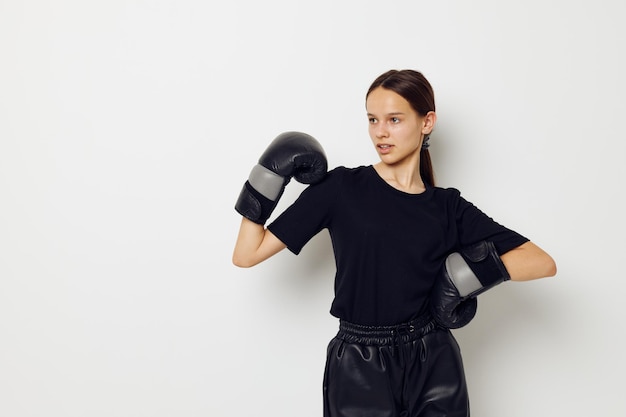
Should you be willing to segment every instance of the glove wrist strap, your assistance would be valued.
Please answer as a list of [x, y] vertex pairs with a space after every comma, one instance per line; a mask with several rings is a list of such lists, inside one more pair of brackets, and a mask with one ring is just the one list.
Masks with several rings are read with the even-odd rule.
[[235, 206], [236, 211], [243, 216], [258, 224], [263, 224], [267, 221], [277, 204], [277, 201], [270, 200], [254, 189], [247, 180], [243, 187]]

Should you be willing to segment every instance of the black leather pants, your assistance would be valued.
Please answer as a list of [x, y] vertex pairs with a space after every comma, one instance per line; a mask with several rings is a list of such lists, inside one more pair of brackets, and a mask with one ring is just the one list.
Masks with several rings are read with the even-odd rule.
[[361, 326], [341, 321], [339, 333], [329, 344], [324, 380], [324, 417], [469, 417], [469, 401], [461, 357], [458, 345], [449, 330], [438, 327], [428, 316], [403, 325], [378, 327]]

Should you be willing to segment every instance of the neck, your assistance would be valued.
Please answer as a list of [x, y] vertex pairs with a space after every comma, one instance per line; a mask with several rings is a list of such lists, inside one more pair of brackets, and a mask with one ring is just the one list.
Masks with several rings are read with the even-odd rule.
[[406, 193], [417, 194], [421, 193], [425, 191], [425, 185], [421, 177], [419, 161], [417, 161], [417, 164], [403, 165], [390, 165], [380, 162], [374, 165], [374, 168], [382, 179], [395, 188]]

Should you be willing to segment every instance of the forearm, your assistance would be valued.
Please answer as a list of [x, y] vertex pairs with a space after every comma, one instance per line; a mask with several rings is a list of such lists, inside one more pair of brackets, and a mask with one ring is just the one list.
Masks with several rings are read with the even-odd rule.
[[532, 242], [526, 242], [526, 243], [502, 255], [501, 259], [513, 281], [526, 281], [541, 278], [554, 276], [556, 273], [556, 265], [552, 257]]
[[233, 264], [240, 267], [251, 267], [265, 260], [285, 248], [284, 244], [262, 225], [253, 222], [242, 216], [242, 221], [240, 227], [232, 259]]

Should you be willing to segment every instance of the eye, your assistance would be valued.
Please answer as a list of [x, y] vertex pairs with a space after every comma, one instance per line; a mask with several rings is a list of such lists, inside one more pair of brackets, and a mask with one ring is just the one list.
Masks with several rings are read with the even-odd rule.
[[390, 120], [391, 122], [395, 124], [400, 122], [400, 119], [397, 117], [392, 117]]
[[369, 117], [368, 119], [370, 124], [375, 124], [377, 121], [377, 119], [373, 117]]

